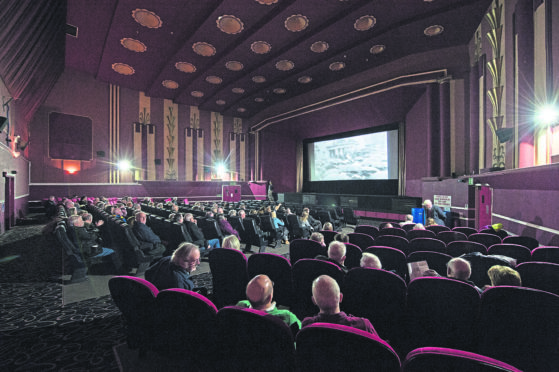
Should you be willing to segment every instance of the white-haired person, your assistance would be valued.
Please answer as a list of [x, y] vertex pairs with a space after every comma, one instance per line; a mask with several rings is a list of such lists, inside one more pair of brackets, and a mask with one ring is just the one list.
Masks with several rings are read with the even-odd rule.
[[440, 207], [433, 205], [432, 201], [428, 199], [427, 199], [423, 202], [423, 206], [425, 219], [427, 221], [428, 218], [432, 218], [434, 219], [436, 224], [439, 225], [445, 225], [444, 221], [446, 217], [445, 213]]
[[335, 264], [342, 269], [343, 272], [347, 274], [348, 270], [344, 263], [346, 258], [346, 245], [342, 242], [337, 241], [333, 241], [329, 244], [327, 252], [328, 256], [319, 255], [314, 258], [319, 259], [334, 263]]
[[224, 238], [222, 244], [222, 248], [228, 248], [237, 250], [241, 250], [240, 246], [240, 242], [238, 238], [234, 235], [229, 235], [225, 237]]
[[369, 268], [382, 269], [382, 265], [380, 259], [374, 254], [368, 252], [364, 252], [362, 255], [360, 262], [360, 267], [365, 268]]

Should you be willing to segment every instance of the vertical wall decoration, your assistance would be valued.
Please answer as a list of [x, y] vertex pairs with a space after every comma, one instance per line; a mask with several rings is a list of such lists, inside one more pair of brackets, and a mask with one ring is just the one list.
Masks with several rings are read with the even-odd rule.
[[119, 86], [110, 84], [109, 87], [109, 152], [108, 156], [110, 164], [109, 173], [109, 183], [120, 183], [120, 176], [117, 164], [119, 160], [119, 129], [120, 125], [119, 120], [119, 95], [120, 91]]
[[151, 124], [150, 105], [150, 97], [146, 96], [143, 92], [139, 92], [139, 115], [138, 122], [133, 123], [134, 127], [134, 155], [133, 166], [135, 170], [135, 180], [156, 180], [155, 163], [155, 125]]
[[216, 173], [215, 164], [222, 163], [224, 159], [223, 158], [223, 116], [216, 112], [211, 112], [211, 162], [207, 168], [211, 173], [211, 179], [217, 178], [221, 178], [223, 176]]
[[189, 127], [186, 128], [185, 139], [185, 176], [187, 181], [203, 180], [204, 146], [204, 133], [200, 126], [200, 113], [198, 108], [194, 106], [190, 106], [190, 112]]
[[177, 147], [178, 137], [177, 133], [178, 129], [178, 104], [174, 104], [171, 100], [164, 99], [164, 127], [165, 147], [164, 180], [177, 180], [178, 178], [177, 166], [178, 162], [178, 149]]
[[242, 131], [242, 118], [233, 118], [233, 132], [230, 133], [229, 160], [230, 180], [245, 180], [246, 174], [245, 167], [246, 135]]
[[487, 61], [487, 67], [492, 77], [493, 82], [492, 87], [487, 90], [487, 95], [493, 107], [493, 116], [487, 119], [487, 123], [493, 133], [492, 168], [505, 168], [505, 152], [504, 137], [498, 134], [503, 133], [502, 129], [506, 126], [504, 113], [502, 107], [504, 88], [502, 80], [503, 68], [502, 41], [503, 26], [502, 21], [503, 5], [497, 0], [494, 7], [485, 15], [490, 27], [490, 31], [486, 34], [493, 52], [493, 59]]

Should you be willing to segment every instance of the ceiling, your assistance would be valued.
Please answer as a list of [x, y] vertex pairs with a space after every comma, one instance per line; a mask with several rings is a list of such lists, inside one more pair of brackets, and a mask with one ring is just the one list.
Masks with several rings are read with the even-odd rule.
[[94, 75], [98, 80], [145, 92], [148, 96], [170, 99], [177, 103], [196, 106], [203, 110], [219, 112], [224, 115], [249, 118], [269, 107], [362, 72], [377, 68], [405, 56], [469, 43], [491, 0], [170, 0], [70, 0], [67, 5], [67, 24], [77, 27], [77, 36], [66, 36], [66, 66]]

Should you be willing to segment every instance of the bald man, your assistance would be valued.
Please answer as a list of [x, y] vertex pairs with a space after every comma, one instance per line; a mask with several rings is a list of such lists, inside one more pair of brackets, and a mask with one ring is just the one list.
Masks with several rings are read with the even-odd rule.
[[340, 267], [342, 271], [346, 274], [348, 273], [348, 268], [344, 265], [346, 257], [346, 247], [344, 243], [339, 241], [333, 241], [328, 245], [327, 257], [323, 255], [316, 255], [315, 259], [325, 260], [333, 263]]
[[258, 310], [264, 311], [270, 315], [278, 317], [288, 325], [295, 334], [301, 327], [301, 323], [296, 315], [285, 309], [278, 309], [275, 302], [273, 302], [273, 283], [267, 275], [258, 275], [249, 281], [246, 288], [246, 295], [248, 300], [238, 301], [237, 306], [245, 308], [252, 308]]
[[376, 331], [371, 323], [368, 319], [345, 314], [344, 312], [340, 311], [340, 306], [343, 296], [337, 283], [334, 279], [326, 275], [321, 275], [313, 281], [312, 290], [312, 301], [319, 307], [320, 311], [316, 316], [305, 318], [302, 323], [303, 327], [311, 324], [320, 322], [337, 324], [354, 327], [363, 330], [372, 334], [377, 335]]
[[[459, 280], [471, 285], [480, 293], [484, 291], [476, 286], [474, 282], [469, 280], [471, 273], [471, 266], [470, 262], [464, 259], [459, 257], [455, 257], [448, 261], [447, 265], [447, 277], [453, 279]], [[430, 269], [423, 273], [423, 276], [430, 276], [439, 277], [442, 276], [434, 270]]]

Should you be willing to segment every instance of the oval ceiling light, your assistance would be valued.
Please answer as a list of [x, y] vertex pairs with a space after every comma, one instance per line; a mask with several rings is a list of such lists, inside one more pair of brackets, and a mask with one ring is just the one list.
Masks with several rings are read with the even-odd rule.
[[176, 82], [172, 80], [164, 80], [162, 83], [163, 86], [169, 89], [177, 89], [179, 86], [180, 85]]
[[266, 78], [263, 76], [254, 76], [253, 78], [252, 76], [252, 81], [256, 83], [262, 83], [266, 82]]
[[313, 43], [310, 48], [312, 52], [319, 53], [325, 52], [329, 48], [329, 44], [327, 42], [323, 41], [318, 41], [314, 43]]
[[242, 88], [236, 87], [232, 89], [232, 92], [236, 94], [241, 94], [245, 93], [245, 90]]
[[355, 21], [354, 25], [354, 29], [358, 31], [366, 31], [370, 29], [376, 24], [376, 20], [375, 17], [368, 15], [359, 18]]
[[427, 36], [435, 36], [439, 35], [444, 31], [444, 27], [440, 25], [431, 25], [424, 30], [424, 34]]
[[312, 80], [313, 79], [309, 76], [303, 76], [298, 78], [298, 82], [304, 84], [310, 83]]
[[200, 98], [204, 96], [204, 93], [200, 91], [192, 91], [191, 94], [191, 96], [198, 98]]
[[236, 110], [241, 113], [242, 113], [246, 112], [246, 108], [240, 107]]
[[259, 54], [265, 54], [269, 52], [270, 52], [271, 48], [272, 48], [270, 44], [264, 41], [256, 41], [251, 44], [251, 49], [254, 53]]
[[161, 18], [153, 12], [145, 9], [136, 9], [132, 11], [132, 17], [140, 24], [145, 27], [152, 28], [161, 28], [162, 24]]
[[133, 75], [135, 72], [134, 68], [127, 64], [123, 63], [113, 63], [112, 65], [112, 69], [116, 72], [123, 75]]
[[264, 98], [260, 97], [256, 97], [254, 100], [254, 101], [259, 103], [264, 102]]
[[205, 80], [208, 82], [208, 83], [218, 85], [216, 84], [221, 84], [223, 80], [220, 77], [216, 76], [207, 76]]
[[307, 17], [303, 15], [299, 14], [295, 15], [292, 15], [288, 17], [284, 23], [286, 29], [292, 32], [299, 32], [307, 28], [309, 23], [309, 21]]
[[385, 51], [386, 50], [386, 46], [381, 44], [378, 44], [371, 47], [369, 52], [374, 55], [379, 54]]
[[196, 71], [196, 67], [192, 64], [188, 62], [177, 62], [175, 65], [176, 69], [183, 72], [188, 73], [192, 73]]
[[135, 39], [129, 38], [124, 38], [120, 40], [121, 45], [127, 49], [131, 51], [138, 52], [145, 52], [147, 49], [146, 45], [140, 41]]
[[281, 71], [288, 71], [293, 69], [294, 68], [294, 64], [292, 61], [288, 60], [280, 60], [282, 61], [278, 61], [275, 65], [276, 68]]
[[264, 5], [270, 5], [274, 4], [278, 2], [278, 0], [254, 0], [258, 3]]
[[244, 67], [244, 66], [241, 62], [235, 61], [227, 61], [225, 65], [227, 69], [231, 70], [232, 71], [239, 71], [243, 69]]
[[202, 56], [208, 57], [212, 56], [216, 54], [216, 50], [214, 46], [208, 43], [204, 42], [196, 42], [192, 47], [195, 53], [196, 53]]
[[329, 65], [329, 69], [332, 71], [337, 71], [341, 70], [345, 68], [345, 63], [343, 62], [334, 62]]
[[276, 88], [272, 91], [276, 94], [284, 94], [286, 93], [286, 89], [282, 88]]
[[229, 34], [235, 34], [239, 33], [244, 29], [244, 25], [242, 21], [238, 18], [232, 15], [223, 15], [218, 18], [216, 22], [219, 29], [223, 32]]
[[226, 101], [219, 99], [221, 100], [216, 100], [216, 104], [221, 106], [226, 104]]

